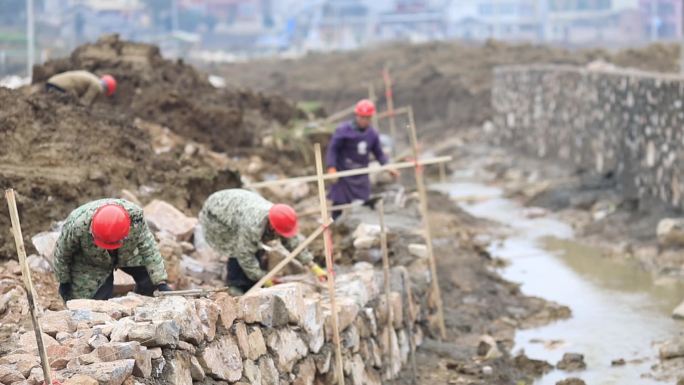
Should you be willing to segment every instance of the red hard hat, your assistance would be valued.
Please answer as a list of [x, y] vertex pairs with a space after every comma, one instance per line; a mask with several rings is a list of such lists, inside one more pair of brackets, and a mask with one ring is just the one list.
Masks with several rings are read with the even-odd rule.
[[367, 99], [363, 99], [358, 102], [355, 107], [355, 114], [359, 116], [366, 117], [370, 117], [374, 115], [375, 113], [375, 106], [373, 102], [372, 101]]
[[113, 95], [116, 91], [117, 85], [116, 81], [114, 77], [110, 75], [103, 75], [100, 80], [104, 83], [106, 90], [106, 95], [109, 96]]
[[131, 221], [129, 213], [122, 206], [114, 204], [105, 204], [97, 209], [92, 219], [91, 226], [91, 235], [96, 246], [108, 250], [120, 248], [130, 231]]
[[276, 204], [271, 207], [268, 215], [270, 224], [275, 231], [280, 235], [287, 238], [290, 238], [294, 236], [298, 233], [298, 220], [296, 212], [291, 206], [284, 204]]

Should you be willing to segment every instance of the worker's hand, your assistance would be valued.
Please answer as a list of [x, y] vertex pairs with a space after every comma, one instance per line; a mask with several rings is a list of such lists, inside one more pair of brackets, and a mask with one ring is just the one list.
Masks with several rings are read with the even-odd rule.
[[161, 282], [156, 286], [156, 290], [162, 292], [173, 291], [173, 289], [165, 282]]
[[[327, 173], [330, 175], [334, 175], [337, 173], [337, 169], [334, 167], [330, 167], [327, 169]], [[337, 182], [338, 179], [336, 178], [332, 178], [334, 179], [330, 179], [330, 182], [334, 183]]]
[[72, 292], [72, 288], [71, 283], [60, 283], [59, 286], [59, 293], [65, 302], [71, 299]]
[[317, 264], [312, 262], [309, 266], [309, 267], [311, 271], [321, 283], [327, 281], [327, 275], [326, 271]]
[[389, 169], [388, 172], [394, 179], [398, 179], [400, 176], [400, 172], [396, 169]]

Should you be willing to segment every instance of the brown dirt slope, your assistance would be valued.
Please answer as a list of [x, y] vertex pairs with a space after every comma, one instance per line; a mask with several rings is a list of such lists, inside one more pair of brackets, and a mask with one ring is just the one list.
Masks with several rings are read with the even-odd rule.
[[117, 35], [104, 36], [95, 43], [80, 46], [69, 57], [50, 61], [34, 68], [33, 83], [42, 83], [54, 74], [69, 70], [84, 69], [100, 74], [110, 73], [118, 79], [118, 92], [111, 98], [100, 98], [93, 111], [99, 115], [115, 115], [128, 118], [137, 117], [167, 126], [177, 134], [193, 140], [211, 145], [213, 150], [222, 151], [238, 147], [259, 144], [260, 133], [274, 125], [287, 123], [297, 112], [292, 105], [281, 97], [269, 96], [244, 90], [230, 89], [218, 89], [212, 86], [207, 77], [183, 62], [164, 59], [156, 46], [119, 40]]
[[214, 69], [233, 84], [270, 92], [278, 92], [294, 100], [321, 100], [328, 111], [335, 111], [346, 107], [367, 94], [367, 84], [372, 81], [380, 98], [379, 103], [384, 110], [385, 102], [381, 71], [385, 64], [389, 64], [395, 85], [394, 90], [395, 106], [411, 104], [415, 109], [417, 121], [423, 128], [441, 130], [447, 127], [466, 127], [480, 124], [491, 116], [490, 94], [493, 68], [498, 65], [540, 62], [549, 63], [581, 64], [600, 59], [619, 65], [657, 71], [677, 71], [678, 49], [675, 45], [655, 45], [641, 49], [632, 49], [615, 53], [599, 50], [570, 51], [565, 49], [525, 44], [507, 44], [492, 41], [482, 45], [469, 45], [457, 42], [423, 44], [419, 45], [397, 44], [344, 53], [312, 54], [296, 60], [264, 60], [220, 66]]

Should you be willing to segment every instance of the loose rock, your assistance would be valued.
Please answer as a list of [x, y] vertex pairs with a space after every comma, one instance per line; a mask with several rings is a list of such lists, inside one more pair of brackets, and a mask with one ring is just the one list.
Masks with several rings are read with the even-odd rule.
[[582, 354], [574, 353], [564, 353], [562, 360], [557, 363], [556, 367], [561, 370], [570, 371], [575, 371], [582, 370], [586, 369], [586, 365], [584, 361], [584, 357]]

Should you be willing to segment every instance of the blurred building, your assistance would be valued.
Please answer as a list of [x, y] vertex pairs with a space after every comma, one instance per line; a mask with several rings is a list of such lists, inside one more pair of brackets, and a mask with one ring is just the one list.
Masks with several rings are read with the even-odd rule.
[[439, 8], [430, 4], [428, 0], [400, 0], [395, 2], [393, 7], [388, 11], [380, 12], [376, 19], [373, 39], [382, 40], [400, 40], [425, 41], [443, 39], [447, 36], [447, 18], [445, 13]]
[[[450, 3], [449, 12], [448, 33], [450, 37], [475, 40], [481, 40], [490, 38], [506, 40], [555, 42], [570, 45], [595, 45], [599, 44], [626, 45], [644, 41], [643, 27], [645, 18], [636, 1], [624, 0], [455, 0]], [[677, 17], [674, 11], [671, 20]]]
[[642, 22], [642, 35], [647, 37], [650, 41], [679, 39], [682, 35], [682, 0], [639, 0], [639, 9]]

